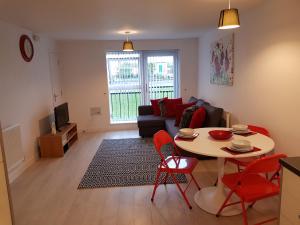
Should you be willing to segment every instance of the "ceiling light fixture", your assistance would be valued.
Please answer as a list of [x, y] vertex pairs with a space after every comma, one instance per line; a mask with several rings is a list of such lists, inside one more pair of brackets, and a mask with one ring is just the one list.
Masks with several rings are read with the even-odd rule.
[[234, 8], [231, 8], [231, 5], [230, 0], [229, 1], [229, 8], [227, 9], [223, 9], [220, 14], [218, 29], [230, 29], [239, 28], [240, 26], [239, 16], [238, 9]]
[[128, 52], [134, 51], [134, 49], [132, 41], [129, 40], [128, 36], [130, 33], [131, 32], [127, 31], [125, 33], [127, 36], [126, 41], [123, 42], [123, 51]]

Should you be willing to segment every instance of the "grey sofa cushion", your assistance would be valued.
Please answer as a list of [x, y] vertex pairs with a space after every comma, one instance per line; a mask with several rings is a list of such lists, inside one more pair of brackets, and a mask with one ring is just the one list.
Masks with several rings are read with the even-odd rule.
[[219, 108], [206, 104], [201, 105], [205, 108], [206, 112], [206, 117], [204, 123], [204, 127], [216, 127], [220, 126], [222, 119], [223, 113], [223, 109], [221, 108]]
[[170, 135], [174, 137], [178, 132], [179, 130], [179, 128], [174, 125], [175, 123], [175, 119], [166, 119], [165, 122], [166, 129]]
[[197, 106], [201, 107], [201, 106], [205, 104], [209, 105], [210, 104], [202, 99], [198, 99], [196, 105]]
[[204, 104], [208, 104], [208, 105], [210, 104], [202, 99], [199, 99], [193, 96], [191, 97], [190, 97], [188, 101], [189, 103], [194, 102], [196, 102], [197, 107], [198, 106], [202, 106]]
[[188, 103], [199, 101], [197, 100], [199, 99], [193, 96], [191, 96], [188, 101]]
[[141, 115], [143, 116], [138, 116], [137, 119], [138, 126], [139, 128], [146, 127], [157, 127], [164, 128], [165, 126], [165, 118], [163, 117], [151, 115]]
[[192, 119], [194, 112], [200, 107], [196, 105], [192, 105], [194, 106], [188, 107], [188, 108], [184, 110], [179, 126], [179, 128], [188, 128]]

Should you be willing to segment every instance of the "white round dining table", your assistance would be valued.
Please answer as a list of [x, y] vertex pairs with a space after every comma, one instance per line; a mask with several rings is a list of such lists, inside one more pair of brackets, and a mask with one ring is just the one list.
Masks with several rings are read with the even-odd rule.
[[[199, 191], [195, 194], [194, 199], [196, 203], [199, 207], [207, 212], [212, 214], [216, 214], [223, 203], [227, 195], [227, 191], [224, 186], [222, 182], [222, 178], [224, 174], [224, 162], [225, 158], [242, 158], [258, 156], [268, 153], [273, 150], [275, 146], [274, 141], [270, 138], [264, 135], [258, 133], [246, 137], [239, 135], [233, 135], [230, 139], [222, 141], [215, 140], [211, 138], [208, 132], [212, 130], [229, 130], [230, 128], [211, 127], [209, 128], [201, 128], [195, 129], [195, 132], [200, 134], [192, 141], [187, 141], [179, 139], [174, 138], [175, 144], [180, 148], [189, 152], [201, 155], [217, 157], [218, 167], [218, 182], [216, 186], [204, 187]], [[255, 151], [247, 153], [238, 154], [234, 155], [228, 152], [220, 149], [229, 145], [231, 141], [237, 139], [250, 140], [252, 146], [262, 149], [259, 151]], [[241, 213], [241, 208], [239, 204], [225, 207], [221, 215], [224, 216], [231, 216], [236, 215]]]

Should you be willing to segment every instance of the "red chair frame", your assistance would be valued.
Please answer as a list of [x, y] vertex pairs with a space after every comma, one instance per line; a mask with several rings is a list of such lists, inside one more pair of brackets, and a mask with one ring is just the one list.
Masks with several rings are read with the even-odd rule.
[[[192, 207], [186, 195], [186, 192], [192, 181], [194, 182], [199, 190], [201, 189], [197, 182], [192, 174], [193, 170], [196, 166], [198, 162], [197, 158], [185, 157], [180, 156], [180, 152], [177, 148], [171, 136], [164, 130], [161, 130], [154, 134], [153, 142], [154, 141], [155, 148], [161, 159], [161, 161], [158, 167], [155, 184], [152, 195], [151, 200], [153, 203], [156, 191], [159, 184], [160, 177], [162, 173], [166, 173], [165, 178], [164, 176], [163, 182], [165, 185], [169, 174], [178, 188], [184, 199], [189, 208], [192, 209]], [[177, 179], [176, 178], [175, 174], [189, 174], [191, 177], [191, 179], [184, 190], [181, 187]], [[162, 146], [167, 144], [171, 144], [173, 149], [171, 156], [165, 158], [161, 151]]]
[[[223, 209], [229, 206], [241, 203], [243, 215], [243, 220], [245, 225], [248, 225], [245, 203], [251, 203], [250, 206], [251, 208], [255, 202], [259, 200], [277, 195], [280, 193], [280, 180], [279, 173], [281, 169], [279, 162], [279, 158], [284, 158], [287, 156], [283, 154], [274, 154], [274, 155], [261, 158], [254, 161], [245, 168], [242, 172], [238, 173], [224, 175], [222, 181], [230, 190], [230, 191], [227, 197], [216, 215], [218, 217], [221, 213]], [[228, 203], [234, 192], [241, 199], [238, 202]], [[261, 175], [261, 173], [273, 173], [273, 176], [269, 179]], [[277, 219], [276, 217], [259, 223], [257, 224], [262, 224], [273, 221]], [[277, 180], [277, 185], [272, 181]]]
[[[236, 165], [237, 167], [238, 172], [241, 172], [243, 169], [244, 168], [252, 162], [256, 158], [250, 158], [247, 160], [240, 160], [232, 158], [226, 158], [224, 163], [230, 162]], [[248, 129], [254, 132], [259, 133], [268, 137], [270, 137], [270, 135], [269, 131], [265, 128], [253, 125], [248, 125]]]

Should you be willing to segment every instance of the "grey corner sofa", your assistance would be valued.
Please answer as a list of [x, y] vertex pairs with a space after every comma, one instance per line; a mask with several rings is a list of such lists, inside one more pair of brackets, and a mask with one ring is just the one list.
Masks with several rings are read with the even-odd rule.
[[[139, 106], [138, 110], [138, 114], [137, 123], [139, 131], [139, 135], [142, 137], [152, 137], [157, 131], [162, 130], [166, 130], [173, 138], [179, 130], [179, 127], [175, 126], [175, 118], [167, 118], [153, 115], [153, 113], [151, 105], [145, 105], [143, 106]], [[189, 102], [195, 102], [196, 100], [196, 105], [205, 107], [206, 112], [206, 117], [204, 123], [204, 127], [226, 127], [226, 121], [223, 117], [224, 109], [216, 107], [211, 105], [207, 102], [201, 99], [198, 99], [194, 97], [190, 97]]]
[[[151, 105], [145, 105], [143, 106], [139, 106], [138, 110], [138, 114], [137, 123], [139, 131], [139, 135], [142, 137], [152, 137], [157, 131], [162, 130], [166, 130], [173, 138], [179, 130], [179, 127], [175, 126], [175, 118], [167, 118], [153, 115], [153, 113]], [[194, 97], [190, 97], [189, 102], [195, 102], [196, 100], [196, 105], [205, 107], [206, 113], [206, 117], [204, 123], [204, 127], [226, 127], [229, 123], [229, 115], [230, 114], [226, 115], [226, 119], [223, 118], [224, 114], [224, 110], [221, 108], [215, 107], [211, 105], [207, 102], [201, 99], [198, 99]], [[205, 156], [192, 153], [186, 151], [181, 148], [181, 155], [186, 156], [199, 158], [197, 159], [201, 160], [210, 159], [214, 159], [214, 157]]]

